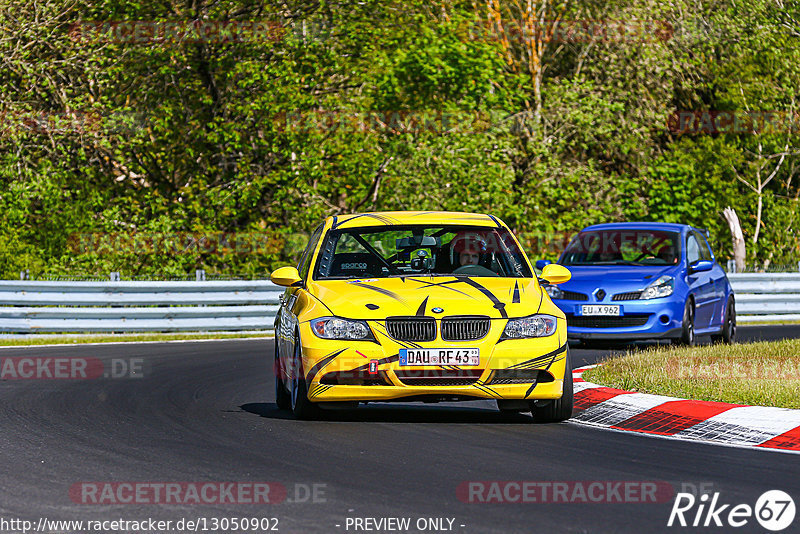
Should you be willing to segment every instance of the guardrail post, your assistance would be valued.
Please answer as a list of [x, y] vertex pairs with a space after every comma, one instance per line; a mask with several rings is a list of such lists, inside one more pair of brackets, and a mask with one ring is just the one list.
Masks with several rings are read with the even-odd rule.
[[[736, 273], [736, 263], [734, 259], [730, 259], [727, 263], [727, 269], [729, 273]], [[800, 262], [798, 262], [798, 266], [800, 269]]]
[[109, 276], [110, 281], [120, 281], [120, 273], [118, 272], [111, 272]]
[[204, 269], [197, 269], [196, 272], [196, 281], [205, 281], [206, 279], [206, 273]]

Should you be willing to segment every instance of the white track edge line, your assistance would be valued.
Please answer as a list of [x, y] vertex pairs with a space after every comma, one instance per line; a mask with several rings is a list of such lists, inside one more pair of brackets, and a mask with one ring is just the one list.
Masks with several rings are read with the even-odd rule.
[[672, 441], [677, 441], [727, 447], [741, 449], [767, 451], [800, 455], [800, 451], [768, 447], [763, 447], [755, 445], [746, 445], [724, 442], [719, 442], [706, 440], [683, 438], [679, 437], [628, 430], [618, 429], [596, 423], [582, 421], [574, 419], [570, 419], [566, 421], [572, 424], [590, 427], [629, 435], [633, 434], [645, 437], [665, 439]]

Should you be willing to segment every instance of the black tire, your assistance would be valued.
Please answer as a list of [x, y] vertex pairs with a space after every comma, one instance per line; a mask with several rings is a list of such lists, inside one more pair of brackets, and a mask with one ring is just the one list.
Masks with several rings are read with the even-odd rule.
[[551, 401], [543, 406], [537, 406], [536, 401], [531, 401], [530, 406], [533, 417], [536, 422], [549, 423], [565, 421], [572, 416], [574, 402], [573, 379], [571, 362], [568, 348], [565, 357], [565, 372], [562, 397]]
[[274, 355], [273, 370], [275, 381], [275, 401], [278, 408], [282, 410], [291, 410], [291, 399], [290, 394], [287, 390], [282, 378], [283, 374], [279, 357], [277, 336], [275, 339], [275, 350]]
[[712, 342], [730, 344], [735, 343], [736, 337], [736, 322], [735, 303], [733, 297], [730, 297], [726, 306], [726, 312], [724, 322], [722, 327], [720, 333], [711, 336]]
[[685, 346], [694, 346], [696, 341], [694, 326], [695, 311], [693, 303], [691, 299], [686, 301], [682, 322], [682, 331], [681, 336], [678, 340], [678, 344]]
[[296, 418], [306, 420], [312, 420], [320, 417], [320, 408], [308, 399], [308, 388], [302, 364], [300, 338], [296, 335], [294, 345], [295, 347], [292, 364], [292, 369], [290, 383], [290, 399], [291, 409]]

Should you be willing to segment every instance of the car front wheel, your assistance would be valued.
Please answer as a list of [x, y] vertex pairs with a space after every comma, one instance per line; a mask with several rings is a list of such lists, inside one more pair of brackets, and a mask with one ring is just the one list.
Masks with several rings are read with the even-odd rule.
[[561, 398], [550, 401], [546, 404], [542, 405], [537, 405], [537, 401], [530, 401], [530, 407], [533, 417], [536, 422], [558, 422], [568, 420], [572, 415], [574, 402], [573, 381], [572, 368], [568, 349], [565, 356], [565, 371], [563, 385], [563, 392]]
[[282, 410], [288, 410], [292, 408], [290, 395], [285, 386], [282, 378], [283, 376], [281, 363], [278, 348], [277, 335], [275, 341], [274, 361], [273, 368], [275, 388], [275, 397], [277, 407]]
[[299, 336], [296, 336], [294, 346], [294, 354], [292, 360], [290, 387], [291, 410], [298, 419], [312, 420], [319, 417], [319, 407], [308, 399], [308, 389], [303, 369], [301, 347]]

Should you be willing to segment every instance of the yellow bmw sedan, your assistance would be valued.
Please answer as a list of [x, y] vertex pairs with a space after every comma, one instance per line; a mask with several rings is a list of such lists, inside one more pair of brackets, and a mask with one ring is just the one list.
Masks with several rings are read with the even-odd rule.
[[505, 224], [492, 215], [445, 212], [378, 212], [330, 217], [316, 228], [296, 267], [281, 267], [272, 273], [271, 281], [286, 288], [275, 322], [275, 392], [277, 405], [304, 420], [319, 417], [321, 408], [357, 407], [359, 402], [417, 401], [428, 402], [494, 399], [500, 411], [531, 412], [534, 420], [554, 422], [569, 419], [573, 406], [573, 388], [565, 317], [541, 286], [569, 281], [570, 271], [559, 265], [547, 265], [538, 279], [517, 240]]

